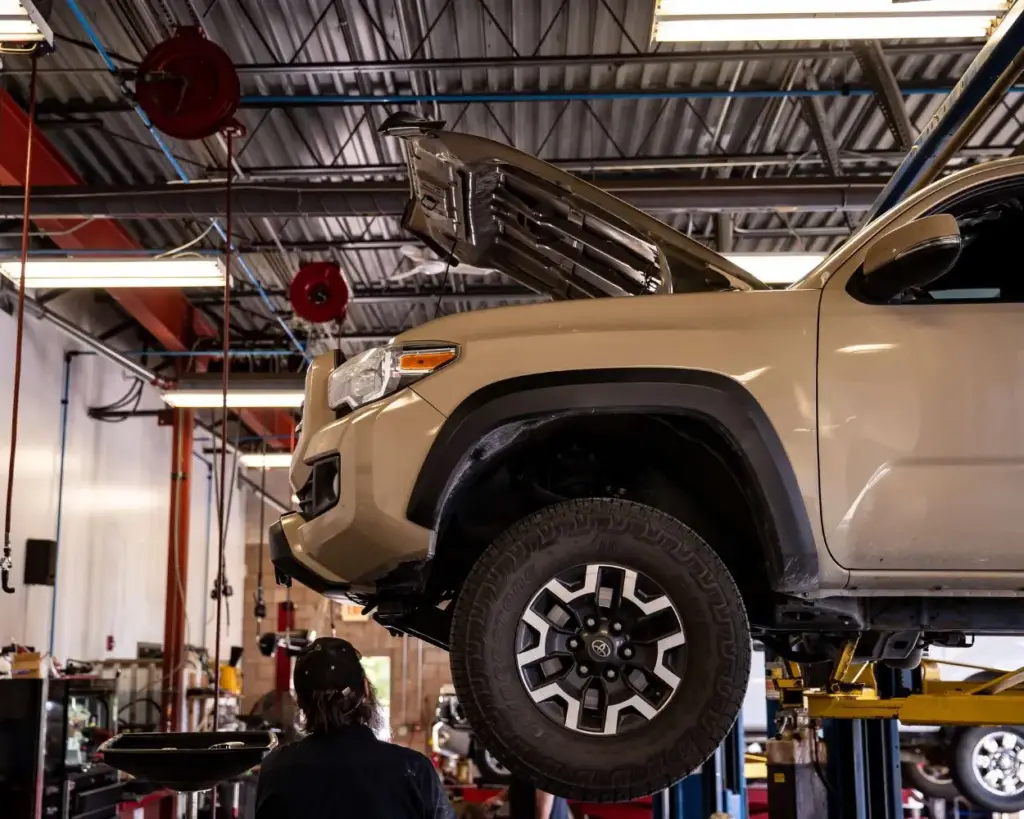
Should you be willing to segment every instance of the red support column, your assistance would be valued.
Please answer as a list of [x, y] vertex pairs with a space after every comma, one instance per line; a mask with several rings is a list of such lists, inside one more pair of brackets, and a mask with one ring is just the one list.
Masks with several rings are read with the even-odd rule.
[[[278, 645], [275, 652], [275, 690], [278, 698], [279, 706], [290, 692], [291, 688], [292, 662], [287, 645], [283, 646]], [[278, 611], [277, 631], [280, 636], [295, 629], [295, 605], [289, 600], [279, 604]]]
[[185, 636], [185, 613], [187, 602], [188, 557], [190, 510], [190, 488], [189, 475], [192, 467], [194, 422], [192, 410], [175, 409], [173, 413], [172, 439], [171, 494], [166, 590], [163, 665], [162, 708], [162, 730], [183, 731], [183, 713], [184, 699], [183, 668]]

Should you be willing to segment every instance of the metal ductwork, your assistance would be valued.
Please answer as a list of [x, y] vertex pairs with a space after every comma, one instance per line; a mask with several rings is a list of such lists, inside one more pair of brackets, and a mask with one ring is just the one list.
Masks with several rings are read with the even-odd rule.
[[[654, 178], [596, 180], [599, 186], [637, 208], [654, 213], [727, 210], [731, 211], [797, 208], [807, 211], [866, 210], [883, 189], [884, 181], [872, 178], [838, 179], [827, 177], [739, 180]], [[225, 195], [223, 183], [197, 183], [189, 185], [172, 184], [145, 188], [119, 187], [39, 187], [32, 191], [32, 217], [39, 219], [111, 218], [120, 220], [143, 219], [205, 218], [223, 215]], [[401, 216], [410, 197], [405, 182], [357, 183], [279, 184], [265, 183], [235, 184], [232, 205], [236, 218], [298, 218], [368, 216]], [[20, 218], [23, 205], [22, 188], [0, 187], [0, 218]]]

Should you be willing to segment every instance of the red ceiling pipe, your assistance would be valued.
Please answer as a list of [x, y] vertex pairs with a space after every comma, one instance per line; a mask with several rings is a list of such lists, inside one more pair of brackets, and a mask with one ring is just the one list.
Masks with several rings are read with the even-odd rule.
[[[217, 336], [217, 330], [204, 315], [191, 305], [180, 290], [172, 288], [113, 289], [110, 293], [166, 350], [183, 351], [191, 349], [197, 338]], [[66, 220], [37, 220], [36, 224], [42, 230], [51, 232], [51, 238], [58, 247], [71, 251], [91, 248], [141, 250], [139, 243], [116, 220], [98, 219], [88, 223]], [[7, 92], [0, 90], [0, 185], [23, 185], [28, 137], [28, 116]], [[33, 186], [78, 186], [85, 183], [45, 135], [36, 128], [33, 138]], [[244, 423], [259, 435], [268, 437], [270, 446], [279, 447], [284, 439], [275, 436], [287, 435], [295, 424], [286, 412], [244, 410], [239, 413]]]

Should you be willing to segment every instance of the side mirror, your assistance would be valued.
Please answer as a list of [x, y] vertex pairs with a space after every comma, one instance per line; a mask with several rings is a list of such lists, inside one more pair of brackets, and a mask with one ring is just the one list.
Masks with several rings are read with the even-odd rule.
[[962, 247], [960, 232], [955, 218], [949, 214], [938, 214], [919, 219], [895, 229], [881, 236], [868, 248], [856, 287], [857, 294], [873, 302], [888, 302], [913, 287], [923, 287], [933, 282], [952, 269], [960, 255]]

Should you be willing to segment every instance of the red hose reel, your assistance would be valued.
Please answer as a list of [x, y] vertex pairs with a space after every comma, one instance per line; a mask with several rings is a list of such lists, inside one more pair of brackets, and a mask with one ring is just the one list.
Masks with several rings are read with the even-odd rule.
[[231, 59], [224, 50], [206, 38], [199, 27], [179, 27], [173, 36], [154, 47], [144, 58], [139, 67], [135, 88], [138, 103], [156, 128], [174, 138], [189, 140], [199, 140], [213, 135], [220, 131], [239, 128], [233, 117], [239, 105], [241, 93], [239, 79]]
[[350, 291], [338, 264], [333, 262], [308, 262], [300, 266], [289, 288], [289, 298], [296, 315], [314, 324], [321, 324], [344, 319], [350, 299]]

